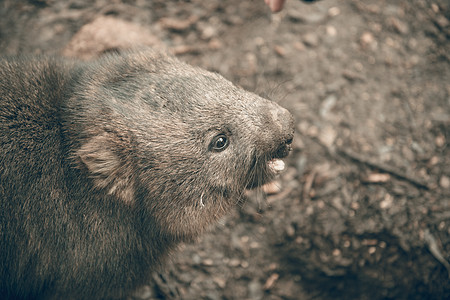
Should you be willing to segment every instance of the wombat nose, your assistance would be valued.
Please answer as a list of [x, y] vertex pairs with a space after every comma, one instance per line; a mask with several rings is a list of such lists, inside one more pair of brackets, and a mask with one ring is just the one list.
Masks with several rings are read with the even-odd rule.
[[279, 127], [279, 132], [276, 134], [278, 135], [275, 139], [275, 149], [276, 149], [273, 153], [273, 158], [282, 158], [286, 157], [289, 153], [291, 149], [291, 145], [293, 140], [294, 130], [294, 121], [291, 113], [287, 110], [277, 105], [272, 113], [275, 122]]
[[278, 147], [273, 156], [273, 158], [282, 158], [287, 157], [291, 149], [292, 140], [294, 140], [291, 138], [289, 138], [287, 139], [281, 143], [282, 144]]
[[281, 127], [280, 128], [281, 134], [283, 138], [283, 143], [289, 144], [292, 143], [293, 134], [294, 130], [294, 122], [293, 117], [290, 112], [286, 109], [274, 103], [274, 106], [271, 112], [272, 113], [272, 117], [275, 123], [276, 124]]

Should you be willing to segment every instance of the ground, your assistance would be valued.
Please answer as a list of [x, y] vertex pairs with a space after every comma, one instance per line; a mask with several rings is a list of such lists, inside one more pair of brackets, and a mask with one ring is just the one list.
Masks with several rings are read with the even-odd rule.
[[142, 44], [165, 49], [187, 62], [221, 74], [236, 84], [276, 101], [291, 111], [296, 118], [296, 135], [287, 170], [274, 185], [266, 187], [267, 195], [261, 191], [250, 192], [246, 203], [234, 211], [195, 243], [182, 245], [161, 272], [154, 274], [154, 280], [135, 294], [136, 299], [450, 299], [450, 42], [450, 3], [445, 0], [380, 0], [325, 0], [310, 4], [295, 0], [288, 0], [282, 13], [271, 15], [263, 0], [229, 1], [69, 0], [65, 1], [47, 0], [22, 1], [3, 0], [0, 4], [0, 54], [7, 55], [22, 53], [56, 54], [83, 58]]

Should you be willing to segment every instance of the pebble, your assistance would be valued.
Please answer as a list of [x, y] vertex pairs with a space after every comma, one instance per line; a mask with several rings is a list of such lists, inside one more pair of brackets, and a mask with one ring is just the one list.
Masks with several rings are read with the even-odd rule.
[[341, 252], [340, 249], [335, 248], [332, 252], [332, 255], [336, 257], [339, 256], [341, 256]]
[[266, 281], [263, 287], [266, 290], [268, 290], [272, 288], [275, 283], [278, 279], [279, 278], [279, 274], [275, 273], [273, 273]]
[[365, 32], [361, 35], [360, 39], [361, 45], [364, 47], [366, 47], [373, 43], [376, 40], [371, 32]]
[[402, 153], [404, 157], [405, 158], [409, 161], [413, 161], [415, 160], [415, 156], [414, 153], [409, 146], [405, 145], [402, 148]]
[[298, 174], [298, 177], [302, 177], [306, 169], [307, 161], [308, 163], [307, 156], [303, 154], [300, 154], [299, 157], [296, 162], [296, 166]]
[[354, 71], [349, 70], [345, 70], [342, 72], [342, 76], [346, 79], [352, 82], [359, 81], [365, 81], [365, 77], [359, 73], [354, 72]]
[[436, 21], [435, 21], [441, 28], [445, 28], [450, 25], [450, 21], [444, 16], [442, 15], [440, 15], [436, 17]]
[[316, 126], [312, 125], [306, 130], [306, 134], [311, 137], [317, 137], [319, 133], [319, 129]]
[[432, 2], [431, 7], [434, 13], [438, 13], [440, 10], [438, 5], [434, 3], [433, 4]]
[[[328, 14], [319, 12], [306, 13], [302, 11], [296, 10], [288, 10], [287, 13], [290, 20], [294, 22], [298, 22], [310, 24], [315, 24], [320, 23], [326, 20]], [[336, 12], [335, 10], [332, 12]]]
[[285, 48], [281, 46], [277, 45], [275, 45], [274, 48], [274, 50], [278, 56], [282, 57], [286, 56], [286, 52], [287, 52]]
[[223, 289], [224, 287], [225, 289], [226, 284], [226, 280], [224, 278], [218, 277], [214, 277], [213, 280], [219, 287]]
[[387, 209], [391, 207], [392, 207], [393, 202], [394, 198], [390, 194], [386, 194], [384, 200], [380, 202], [380, 208], [383, 209]]
[[213, 37], [217, 36], [217, 29], [212, 26], [207, 26], [202, 30], [201, 37], [202, 39], [207, 40], [211, 39]]
[[249, 295], [251, 299], [262, 299], [264, 295], [263, 292], [261, 283], [255, 278], [249, 283], [248, 287]]
[[337, 35], [337, 29], [333, 26], [328, 26], [327, 25], [326, 30], [327, 35], [333, 37]]
[[450, 188], [450, 178], [444, 175], [440, 178], [439, 183], [439, 184], [443, 189], [447, 189]]
[[291, 238], [294, 237], [295, 233], [295, 228], [291, 225], [293, 224], [290, 224], [286, 226], [285, 231], [287, 236]]
[[197, 265], [201, 263], [201, 257], [197, 254], [193, 254], [192, 259], [193, 263]]
[[337, 99], [336, 95], [332, 94], [328, 96], [327, 96], [323, 102], [322, 103], [320, 110], [320, 115], [325, 118], [328, 116], [331, 111], [335, 106], [337, 101]]
[[312, 47], [317, 47], [319, 43], [319, 38], [317, 34], [313, 33], [308, 33], [303, 36], [303, 41], [305, 45]]
[[332, 146], [336, 138], [337, 134], [336, 130], [334, 130], [332, 126], [327, 126], [321, 131], [318, 138], [323, 144], [329, 148]]
[[366, 181], [372, 183], [379, 183], [388, 182], [390, 179], [391, 178], [389, 174], [383, 173], [372, 173], [367, 177]]
[[446, 141], [444, 136], [442, 135], [438, 135], [435, 139], [435, 143], [437, 147], [443, 147], [445, 145]]
[[392, 17], [388, 20], [388, 24], [398, 33], [404, 35], [408, 33], [409, 33], [409, 28], [407, 24], [394, 17]]
[[229, 266], [232, 267], [236, 267], [240, 265], [241, 265], [241, 260], [240, 260], [237, 258], [232, 258], [228, 263]]
[[271, 182], [266, 184], [262, 186], [262, 189], [266, 194], [271, 195], [278, 194], [282, 190], [281, 186], [281, 182], [276, 180], [276, 181]]
[[334, 17], [340, 14], [341, 11], [340, 10], [338, 7], [331, 7], [330, 9], [329, 7], [328, 14], [330, 17]]
[[380, 12], [380, 7], [378, 5], [374, 4], [368, 4], [366, 7], [367, 11], [374, 14], [379, 14]]
[[201, 52], [200, 49], [194, 46], [183, 44], [185, 45], [180, 45], [170, 48], [171, 53], [175, 55], [182, 55], [190, 53], [191, 54], [197, 54]]
[[212, 50], [217, 50], [223, 47], [222, 43], [219, 39], [215, 38], [213, 38], [209, 41], [208, 46], [208, 48]]
[[191, 16], [191, 17], [185, 20], [183, 20], [172, 18], [160, 18], [159, 23], [163, 28], [178, 31], [183, 31], [187, 29], [199, 19], [195, 16]]

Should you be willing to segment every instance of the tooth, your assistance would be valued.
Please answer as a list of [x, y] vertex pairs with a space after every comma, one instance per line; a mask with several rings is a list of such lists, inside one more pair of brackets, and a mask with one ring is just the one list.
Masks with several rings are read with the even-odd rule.
[[269, 160], [268, 164], [271, 169], [276, 172], [280, 172], [284, 170], [285, 168], [285, 164], [283, 160], [279, 159], [274, 159], [270, 161]]

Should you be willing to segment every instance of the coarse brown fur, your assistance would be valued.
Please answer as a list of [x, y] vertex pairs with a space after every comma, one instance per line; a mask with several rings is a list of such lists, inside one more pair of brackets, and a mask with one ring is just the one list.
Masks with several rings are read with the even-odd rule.
[[234, 86], [219, 75], [189, 66], [163, 54], [150, 51], [137, 51], [120, 54], [111, 54], [95, 62], [85, 63], [54, 58], [38, 57], [0, 59], [0, 295], [8, 299], [53, 299], [57, 298], [98, 299], [123, 297], [147, 280], [150, 272], [177, 243], [194, 239], [240, 200], [245, 189], [255, 187], [271, 180], [276, 174], [266, 166], [270, 159], [287, 156], [293, 133], [292, 115], [278, 105]]

